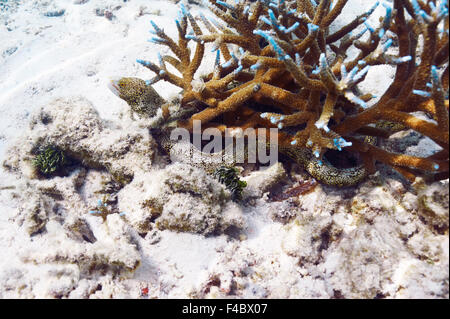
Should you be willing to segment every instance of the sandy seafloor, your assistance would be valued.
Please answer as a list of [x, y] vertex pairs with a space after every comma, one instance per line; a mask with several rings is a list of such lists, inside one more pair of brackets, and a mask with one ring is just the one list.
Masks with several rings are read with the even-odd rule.
[[[9, 10], [0, 12], [0, 158], [3, 165], [0, 169], [0, 298], [445, 298], [449, 298], [448, 180], [426, 185], [418, 181], [413, 185], [405, 184], [395, 173], [381, 166], [379, 172], [357, 187], [338, 189], [318, 185], [310, 193], [281, 201], [274, 201], [272, 195], [278, 189], [288, 189], [311, 179], [304, 171], [295, 165], [285, 166], [278, 164], [266, 171], [248, 173], [245, 179], [248, 183], [243, 204], [233, 203], [222, 186], [203, 172], [182, 164], [167, 165], [167, 160], [158, 150], [144, 123], [130, 119], [128, 105], [109, 90], [107, 84], [111, 77], [132, 76], [149, 79], [152, 73], [135, 62], [137, 58], [155, 61], [158, 50], [167, 50], [148, 41], [151, 18], [170, 35], [176, 35], [175, 22], [178, 6], [170, 1], [140, 0], [55, 0], [1, 1]], [[68, 176], [42, 180], [34, 178], [29, 165], [30, 146], [41, 138], [87, 153], [96, 168], [77, 168]], [[437, 147], [432, 142], [411, 132], [393, 138], [387, 146], [394, 150], [421, 155], [433, 153]], [[373, 67], [360, 89], [380, 96], [392, 80], [393, 71], [390, 66]], [[107, 188], [115, 197], [112, 207], [126, 215], [110, 214], [106, 221], [89, 213]], [[342, 25], [370, 7], [369, 1], [351, 0], [333, 27]], [[133, 182], [121, 189], [116, 189], [108, 172], [134, 173]], [[154, 87], [165, 100], [176, 96], [178, 88], [159, 81]], [[150, 218], [151, 208], [160, 207], [160, 218]], [[65, 9], [63, 16], [49, 17], [44, 14]], [[384, 12], [381, 7], [370, 20], [373, 24]], [[192, 5], [192, 12], [207, 12], [207, 8]], [[209, 70], [207, 61], [199, 70]], [[43, 116], [52, 120], [44, 124]]]

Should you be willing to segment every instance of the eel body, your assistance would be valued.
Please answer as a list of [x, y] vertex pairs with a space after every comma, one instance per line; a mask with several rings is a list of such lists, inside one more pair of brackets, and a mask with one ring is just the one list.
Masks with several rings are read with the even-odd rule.
[[[279, 152], [287, 156], [296, 162], [308, 172], [314, 178], [324, 184], [332, 186], [343, 187], [355, 185], [361, 182], [369, 173], [363, 164], [350, 168], [337, 168], [324, 158], [321, 162], [315, 158], [310, 150], [306, 148], [293, 147], [286, 146], [284, 147], [279, 147]], [[225, 149], [220, 152], [214, 153], [205, 153], [196, 148], [192, 143], [184, 141], [174, 141], [170, 139], [170, 133], [176, 126], [170, 124], [156, 131], [159, 133], [153, 135], [160, 145], [170, 156], [172, 161], [184, 162], [203, 169], [210, 174], [219, 168], [225, 166], [234, 166], [236, 164], [232, 155], [232, 150]], [[127, 102], [132, 111], [146, 117], [152, 117], [165, 101], [157, 94], [151, 86], [147, 86], [143, 80], [132, 78], [122, 78], [116, 81], [111, 81], [110, 89], [118, 96]], [[366, 137], [366, 141], [370, 143], [376, 143], [376, 137]], [[172, 124], [175, 122], [172, 117]]]

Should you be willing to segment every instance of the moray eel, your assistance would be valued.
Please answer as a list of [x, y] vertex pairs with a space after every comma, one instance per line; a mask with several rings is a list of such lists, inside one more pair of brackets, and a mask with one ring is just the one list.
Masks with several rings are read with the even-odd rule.
[[136, 113], [141, 117], [151, 117], [155, 116], [157, 111], [166, 101], [149, 85], [146, 85], [145, 81], [141, 79], [132, 77], [123, 77], [119, 79], [111, 79], [109, 86], [110, 90], [119, 97], [127, 102], [130, 107], [132, 118], [134, 113]]
[[[279, 152], [287, 156], [298, 163], [302, 167], [314, 178], [324, 184], [339, 187], [346, 187], [356, 185], [366, 178], [368, 172], [363, 165], [350, 168], [337, 168], [325, 159], [324, 157], [321, 164], [313, 155], [309, 149], [296, 147], [285, 146], [279, 148]], [[173, 161], [189, 163], [194, 166], [204, 169], [207, 173], [211, 174], [217, 169], [224, 166], [231, 166], [235, 165], [232, 157], [228, 156], [226, 150], [218, 153], [208, 154], [200, 151], [192, 144], [188, 142], [178, 142], [170, 140], [170, 133], [172, 129], [176, 128], [176, 120], [172, 117], [162, 128], [152, 130], [152, 134], [162, 148], [170, 155]], [[151, 117], [155, 115], [157, 111], [165, 102], [151, 86], [146, 85], [145, 81], [135, 78], [122, 78], [118, 80], [112, 80], [110, 84], [110, 89], [118, 96], [129, 104], [131, 111], [137, 113], [141, 116]], [[366, 141], [372, 144], [377, 142], [375, 137], [366, 137]], [[195, 161], [191, 160], [194, 157]]]

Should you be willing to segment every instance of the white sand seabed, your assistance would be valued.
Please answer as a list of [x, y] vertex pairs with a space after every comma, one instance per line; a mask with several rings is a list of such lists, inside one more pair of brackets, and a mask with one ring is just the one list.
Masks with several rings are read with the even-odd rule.
[[[280, 167], [247, 175], [248, 195], [259, 194], [248, 206], [232, 204], [229, 200], [215, 208], [216, 195], [202, 201], [172, 193], [165, 196], [169, 222], [185, 209], [195, 211], [195, 206], [211, 208], [211, 215], [204, 219], [220, 228], [225, 223], [243, 228], [236, 237], [223, 233], [213, 236], [166, 230], [151, 230], [144, 238], [137, 233], [144, 212], [140, 200], [159, 196], [157, 187], [166, 187], [163, 182], [152, 180], [152, 176], [173, 176], [174, 166], [164, 167], [156, 160], [149, 172], [136, 171], [135, 181], [118, 192], [119, 207], [127, 210], [125, 219], [113, 213], [104, 224], [101, 218], [87, 213], [95, 205], [101, 178], [107, 176], [105, 172], [90, 170], [79, 195], [71, 183], [76, 180], [76, 175], [45, 182], [30, 181], [26, 175], [0, 168], [0, 298], [111, 298], [170, 297], [305, 298], [330, 298], [340, 296], [348, 298], [448, 298], [449, 258], [448, 233], [436, 232], [435, 222], [428, 220], [420, 203], [428, 201], [443, 224], [448, 227], [448, 182], [439, 183], [419, 192], [412, 192], [394, 178], [388, 178], [380, 185], [380, 174], [352, 190], [336, 190], [320, 186], [297, 200], [271, 202], [265, 193], [284, 176], [284, 169]], [[136, 58], [157, 62], [157, 52], [168, 53], [167, 48], [148, 42], [151, 18], [172, 37], [176, 35], [175, 19], [179, 7], [171, 1], [139, 0], [91, 0], [79, 5], [75, 0], [22, 1], [15, 10], [0, 12], [0, 162], [10, 157], [13, 145], [26, 144], [24, 133], [28, 132], [30, 120], [35, 112], [57, 98], [82, 97], [90, 102], [110, 131], [110, 135], [98, 135], [97, 145], [112, 144], [101, 136], [117, 138], [138, 128], [128, 117], [128, 105], [109, 90], [107, 84], [111, 77], [128, 76], [150, 79], [154, 74], [137, 63]], [[374, 67], [361, 88], [380, 96], [390, 83], [394, 71], [388, 67]], [[28, 229], [36, 202], [54, 208], [46, 214], [44, 231], [30, 236]], [[370, 7], [369, 1], [351, 0], [334, 27], [341, 26]], [[74, 239], [70, 231], [72, 219], [84, 220], [96, 239], [95, 243]], [[55, 185], [62, 189], [63, 200], [46, 203], [38, 191]], [[219, 186], [204, 173], [196, 171], [182, 178], [187, 183], [202, 180], [200, 187]], [[180, 90], [164, 81], [153, 86], [163, 98], [168, 99], [176, 95]], [[207, 46], [199, 74], [210, 69], [214, 56]], [[96, 15], [96, 9], [110, 9], [115, 16], [112, 20]], [[380, 6], [369, 20], [373, 26], [385, 10]], [[63, 17], [47, 17], [43, 13], [65, 9]], [[295, 172], [292, 181], [303, 181], [309, 177], [303, 172]], [[193, 5], [191, 11], [209, 13], [206, 8]], [[84, 115], [73, 112], [74, 124]], [[141, 264], [134, 272], [129, 270], [136, 261]], [[141, 294], [144, 287], [149, 287], [148, 296]], [[138, 17], [141, 5], [147, 13]], [[413, 146], [413, 153], [420, 155], [420, 150]], [[204, 223], [196, 214], [192, 219]], [[423, 141], [425, 147], [434, 147]]]

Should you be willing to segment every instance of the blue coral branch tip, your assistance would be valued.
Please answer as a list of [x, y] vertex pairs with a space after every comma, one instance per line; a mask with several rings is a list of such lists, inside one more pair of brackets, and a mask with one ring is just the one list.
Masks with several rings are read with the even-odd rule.
[[325, 124], [322, 122], [317, 121], [316, 123], [315, 121], [315, 126], [319, 129], [323, 128]]
[[347, 80], [352, 81], [353, 81], [353, 80], [359, 69], [356, 65], [350, 72], [347, 77]]
[[327, 68], [327, 62], [325, 53], [321, 53], [319, 59], [322, 70], [323, 69]]
[[401, 57], [394, 59], [394, 63], [398, 64], [408, 62], [412, 60], [412, 57], [410, 56], [403, 56], [405, 57]]
[[154, 28], [156, 32], [160, 32], [162, 31], [156, 24], [153, 20], [150, 20], [150, 22], [153, 28]]
[[250, 9], [250, 6], [248, 5], [244, 8], [243, 13], [245, 15], [247, 15]]
[[254, 71], [259, 69], [262, 65], [262, 64], [258, 62], [256, 63], [251, 66], [250, 65], [250, 69]]
[[371, 33], [373, 33], [375, 31], [370, 24], [366, 21], [365, 20], [364, 24]]
[[431, 68], [432, 79], [435, 84], [439, 83], [439, 77], [437, 67], [434, 65], [432, 65]]
[[162, 56], [160, 52], [157, 52], [157, 55], [159, 63], [162, 69], [163, 67], [164, 69], [164, 61]]
[[241, 65], [239, 65], [238, 68], [237, 68], [233, 71], [235, 75], [241, 72], [243, 68], [243, 66]]
[[392, 7], [391, 7], [386, 3], [383, 2], [382, 5], [386, 8], [385, 23], [388, 26], [390, 23], [392, 16]]
[[353, 96], [351, 99], [351, 101], [361, 106], [361, 107], [365, 109], [369, 106], [364, 101], [356, 96]]
[[217, 49], [216, 52], [215, 66], [219, 66], [220, 64], [220, 49]]
[[159, 44], [164, 44], [168, 43], [168, 41], [164, 39], [156, 37], [152, 37], [152, 38], [147, 41], [149, 42]]
[[293, 140], [293, 142], [292, 140], [290, 144], [292, 145], [296, 145], [297, 144], [297, 140]]
[[394, 40], [390, 39], [389, 40], [388, 39], [384, 45], [383, 50], [383, 52], [385, 52], [390, 48], [393, 43], [393, 41]]
[[438, 9], [435, 11], [437, 11], [437, 15], [439, 20], [448, 15], [449, 12], [447, 7], [447, 0], [442, 0], [440, 4]]
[[278, 9], [278, 5], [274, 3], [270, 3], [269, 6], [270, 7], [275, 8], [273, 9]]
[[274, 38], [267, 34], [263, 31], [258, 29], [253, 31], [254, 34], [259, 35], [264, 38], [271, 44], [278, 56], [278, 59], [281, 60], [281, 61], [286, 59], [285, 55], [283, 51], [278, 45], [274, 39]]
[[439, 170], [440, 167], [438, 163], [437, 165], [436, 162], [433, 166], [434, 171], [435, 170]]
[[358, 39], [359, 38], [363, 36], [368, 30], [368, 29], [366, 26], [364, 29], [357, 34], [354, 38]]
[[148, 66], [150, 63], [147, 61], [139, 59], [137, 59], [136, 62], [143, 65], [144, 66]]
[[300, 23], [299, 22], [295, 22], [293, 25], [284, 31], [285, 33], [289, 33], [295, 31], [300, 25]]
[[316, 67], [312, 72], [312, 74], [316, 75], [320, 73], [320, 70], [318, 66], [316, 66]]
[[301, 62], [301, 59], [299, 53], [295, 53], [295, 61], [297, 66], [300, 66]]
[[333, 143], [335, 147], [337, 147], [338, 150], [341, 151], [341, 147], [338, 141], [339, 140], [335, 138], [334, 140], [333, 138]]
[[372, 67], [368, 65], [364, 69], [357, 73], [353, 80], [355, 82], [356, 82], [363, 78], [370, 69]]
[[235, 9], [235, 7], [223, 1], [217, 0], [216, 3], [226, 8], [234, 11]]
[[273, 10], [269, 9], [268, 11], [271, 22], [273, 27], [278, 29], [279, 28], [276, 17], [275, 16]]
[[430, 7], [432, 11], [436, 11], [436, 7], [434, 3], [435, 2], [430, 1], [429, 4]]
[[316, 25], [311, 23], [308, 23], [308, 31], [310, 34], [318, 30], [319, 28], [320, 27]]
[[423, 97], [431, 97], [431, 93], [421, 90], [413, 90], [412, 93]]
[[233, 63], [233, 59], [231, 59], [225, 62], [220, 66], [223, 68], [228, 68]]
[[424, 10], [420, 10], [419, 14], [425, 21], [429, 23], [433, 22], [433, 18], [427, 14]]
[[183, 29], [181, 27], [181, 25], [178, 19], [175, 19], [175, 22], [178, 30], [179, 30]]
[[265, 16], [261, 16], [260, 20], [261, 18], [261, 22], [262, 21], [268, 25], [272, 26], [272, 24], [270, 20], [266, 17]]
[[343, 62], [341, 65], [341, 78], [346, 78], [348, 75], [345, 64]]
[[288, 11], [287, 14], [289, 15], [293, 15], [297, 12], [296, 9], [292, 9]]
[[337, 148], [340, 152], [341, 151], [343, 146], [344, 147], [352, 146], [352, 142], [348, 142], [344, 139], [340, 137], [341, 138], [337, 138], [333, 139], [333, 142], [334, 144]]
[[371, 15], [379, 5], [380, 2], [378, 0], [374, 5], [367, 13], [367, 15]]
[[416, 1], [418, 0], [412, 0], [411, 3], [413, 7], [416, 14], [419, 15], [419, 13], [421, 9], [421, 8], [418, 2]]
[[191, 40], [198, 41], [198, 39], [195, 35], [191, 34], [187, 34], [186, 33], [185, 38]]
[[180, 8], [183, 16], [187, 16], [188, 14], [188, 10], [187, 12], [186, 8], [183, 3], [180, 3]]

